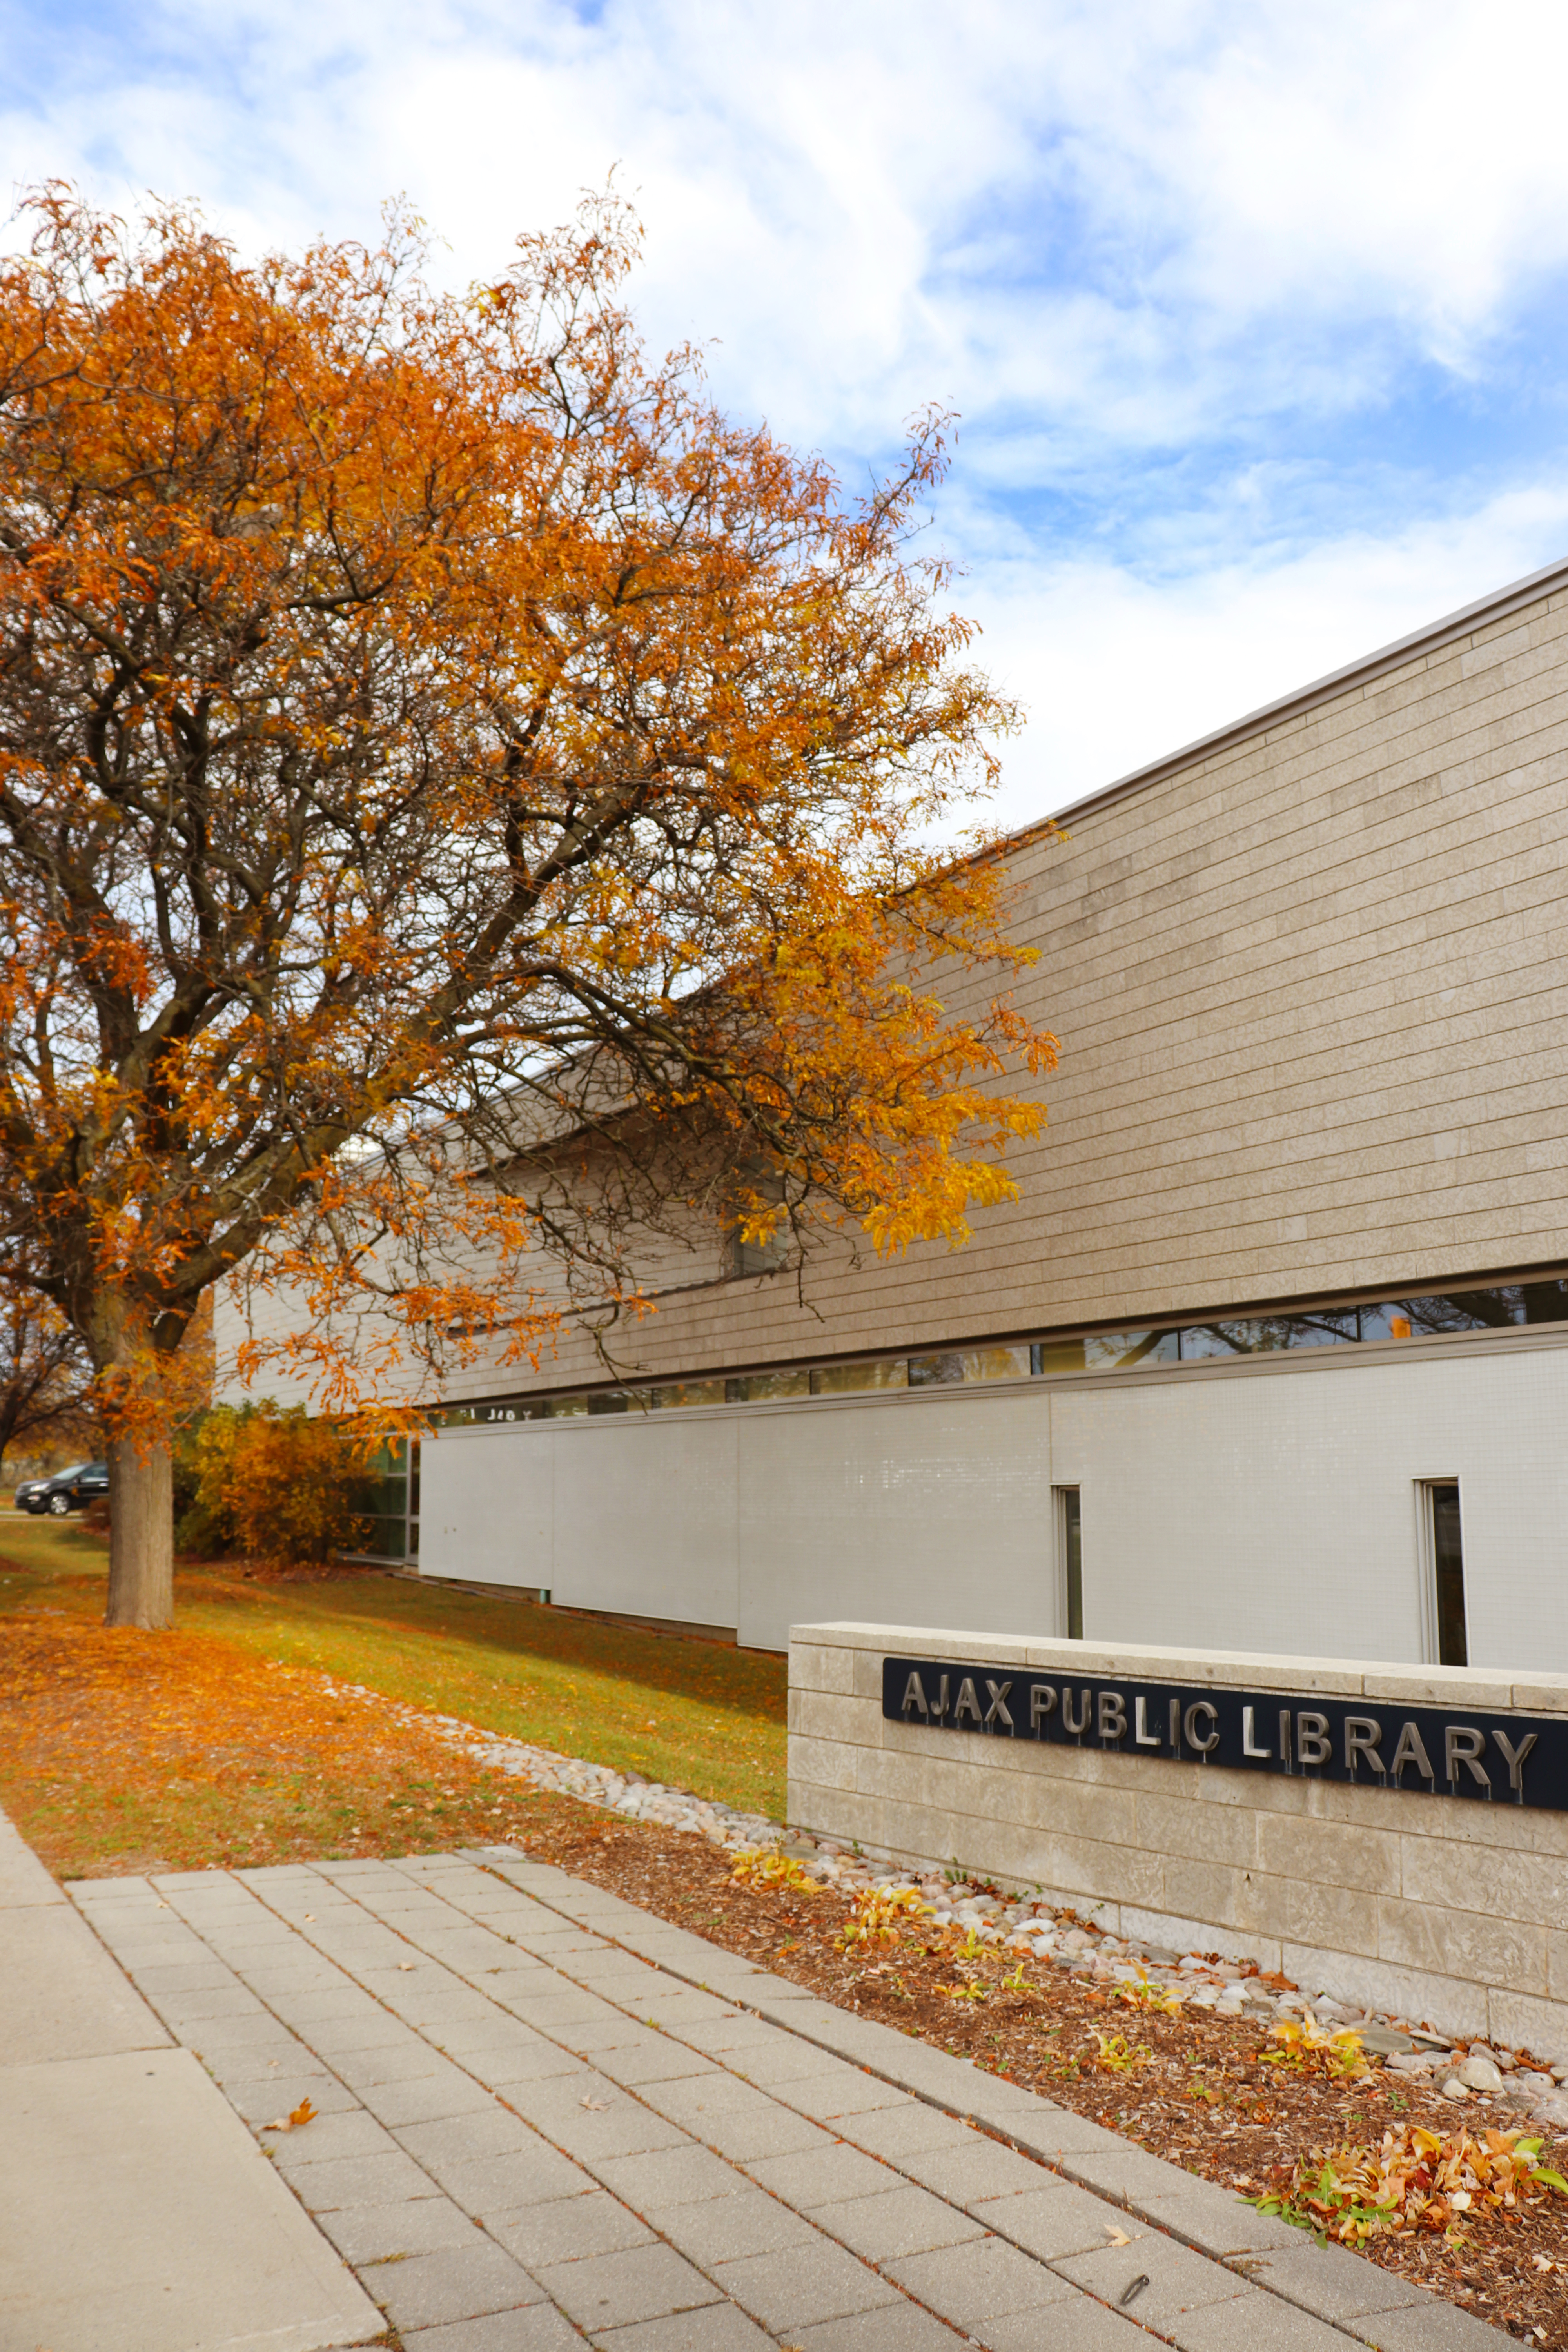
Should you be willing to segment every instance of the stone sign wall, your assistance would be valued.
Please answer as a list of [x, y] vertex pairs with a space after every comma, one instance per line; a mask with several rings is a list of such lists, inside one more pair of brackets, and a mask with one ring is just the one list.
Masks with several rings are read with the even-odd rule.
[[913, 1864], [959, 1863], [1016, 1885], [1037, 1885], [1127, 1936], [1247, 1957], [1341, 1997], [1429, 2021], [1441, 2030], [1568, 2059], [1568, 1676], [1552, 1676], [1004, 1638], [885, 1625], [813, 1624], [791, 1632], [789, 1812], [792, 1822]]

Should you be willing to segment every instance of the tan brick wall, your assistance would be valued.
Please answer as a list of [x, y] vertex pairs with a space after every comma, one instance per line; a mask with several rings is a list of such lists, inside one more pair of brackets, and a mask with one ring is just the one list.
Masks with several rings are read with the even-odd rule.
[[1554, 2058], [1568, 2057], [1568, 1814], [1233, 1770], [887, 1722], [880, 1713], [883, 1655], [927, 1655], [1109, 1678], [1139, 1676], [1247, 1689], [1280, 1689], [1412, 1704], [1568, 1716], [1568, 1676], [1513, 1680], [1476, 1670], [1405, 1670], [1360, 1663], [1018, 1641], [893, 1626], [816, 1625], [795, 1628], [790, 1650], [789, 1820], [909, 1863], [961, 1864], [1019, 1886], [1038, 1885], [1125, 1935], [1255, 1958], [1308, 1987]]
[[[1568, 596], [1555, 593], [1272, 724], [1069, 819], [1065, 844], [1026, 840], [1015, 853], [1019, 936], [1041, 950], [1026, 997], [1062, 1040], [1061, 1069], [1041, 1086], [1051, 1117], [1044, 1141], [1012, 1156], [1021, 1200], [980, 1216], [966, 1251], [919, 1248], [895, 1265], [823, 1270], [803, 1311], [787, 1278], [714, 1284], [671, 1297], [626, 1340], [628, 1363], [649, 1374], [948, 1339], [1381, 1284], [1422, 1283], [1568, 1255], [1563, 1095], [1568, 918]], [[602, 1377], [585, 1349], [567, 1349], [539, 1381]], [[452, 1392], [482, 1392], [482, 1366]]]

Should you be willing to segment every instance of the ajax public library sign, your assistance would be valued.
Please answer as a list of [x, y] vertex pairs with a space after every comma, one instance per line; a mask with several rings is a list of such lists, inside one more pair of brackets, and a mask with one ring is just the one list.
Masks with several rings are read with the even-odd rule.
[[1489, 1711], [1474, 1712], [1212, 1687], [1192, 1688], [1159, 1682], [1054, 1680], [1008, 1668], [889, 1656], [883, 1661], [883, 1717], [924, 1727], [1146, 1757], [1447, 1795], [1568, 1810], [1568, 1723]]

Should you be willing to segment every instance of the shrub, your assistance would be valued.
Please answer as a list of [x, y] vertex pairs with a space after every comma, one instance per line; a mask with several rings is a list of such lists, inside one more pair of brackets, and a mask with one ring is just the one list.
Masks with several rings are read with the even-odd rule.
[[178, 1535], [194, 1538], [191, 1548], [235, 1549], [263, 1568], [326, 1563], [335, 1552], [365, 1540], [363, 1443], [331, 1421], [309, 1418], [301, 1407], [282, 1409], [268, 1400], [237, 1408], [217, 1406], [204, 1416], [193, 1440], [196, 1474], [194, 1499], [179, 1522]]

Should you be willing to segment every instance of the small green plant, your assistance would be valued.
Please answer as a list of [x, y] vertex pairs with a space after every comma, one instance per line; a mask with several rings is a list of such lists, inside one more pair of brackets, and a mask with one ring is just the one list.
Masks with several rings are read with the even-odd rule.
[[1110, 2035], [1097, 2032], [1094, 2038], [1098, 2045], [1097, 2065], [1101, 2071], [1125, 2074], [1152, 2061], [1154, 2053], [1146, 2045], [1130, 2043], [1124, 2034]]

